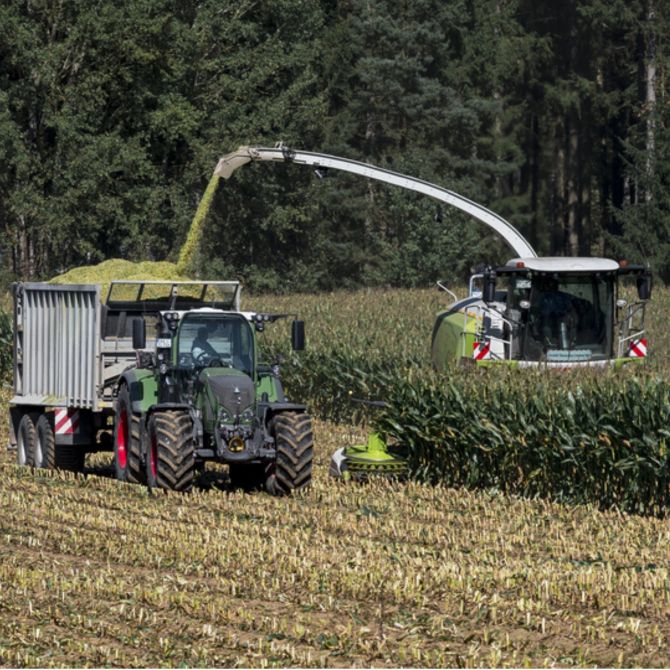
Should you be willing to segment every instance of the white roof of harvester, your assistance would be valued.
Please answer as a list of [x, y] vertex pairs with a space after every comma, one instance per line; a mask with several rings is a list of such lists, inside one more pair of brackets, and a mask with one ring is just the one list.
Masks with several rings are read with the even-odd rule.
[[[614, 260], [603, 258], [581, 257], [532, 257], [530, 258], [515, 258], [510, 260], [506, 263], [506, 267], [524, 267], [530, 270], [540, 272], [605, 272], [614, 271], [619, 268], [619, 264]], [[523, 266], [518, 265], [523, 262]]]

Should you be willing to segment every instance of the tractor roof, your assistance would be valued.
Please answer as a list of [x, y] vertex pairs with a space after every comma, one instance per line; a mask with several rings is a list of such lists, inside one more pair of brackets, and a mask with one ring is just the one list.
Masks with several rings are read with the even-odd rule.
[[600, 272], [611, 272], [619, 270], [619, 263], [613, 260], [604, 258], [580, 257], [537, 257], [533, 258], [514, 258], [508, 261], [503, 269], [523, 268], [538, 272], [573, 272], [577, 273]]

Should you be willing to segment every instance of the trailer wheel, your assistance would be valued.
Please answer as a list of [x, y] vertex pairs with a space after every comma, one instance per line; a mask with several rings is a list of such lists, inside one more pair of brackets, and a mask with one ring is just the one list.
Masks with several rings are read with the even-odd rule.
[[153, 414], [149, 422], [149, 439], [146, 462], [146, 473], [148, 486], [183, 492], [191, 491], [195, 472], [195, 448], [193, 440], [193, 427], [191, 417], [187, 412], [173, 411], [166, 411]]
[[56, 468], [56, 460], [55, 437], [51, 422], [47, 414], [41, 414], [36, 425], [36, 438], [34, 456], [34, 466], [38, 468]]
[[266, 483], [267, 490], [274, 495], [286, 495], [292, 491], [306, 487], [311, 484], [313, 452], [313, 436], [311, 419], [306, 413], [279, 413], [274, 417], [272, 428], [274, 434], [277, 454], [273, 469], [271, 468]]
[[24, 414], [20, 420], [17, 432], [17, 464], [21, 466], [33, 466], [34, 462], [34, 456], [36, 437], [36, 431], [34, 422], [29, 414]]
[[133, 414], [128, 386], [124, 384], [119, 390], [117, 398], [114, 431], [114, 460], [116, 479], [123, 481], [127, 481], [131, 483], [140, 483], [144, 481], [140, 458], [139, 416]]
[[74, 445], [56, 444], [53, 426], [48, 414], [43, 413], [39, 416], [36, 426], [36, 436], [33, 463], [34, 467], [39, 468], [59, 469], [77, 472], [83, 470], [85, 459], [85, 451], [80, 445]]

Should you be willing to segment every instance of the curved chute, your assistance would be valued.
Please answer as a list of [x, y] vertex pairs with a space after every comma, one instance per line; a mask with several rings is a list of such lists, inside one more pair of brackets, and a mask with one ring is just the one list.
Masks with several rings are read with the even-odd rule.
[[520, 258], [537, 257], [536, 253], [530, 244], [508, 221], [484, 207], [454, 192], [426, 181], [357, 161], [318, 153], [294, 150], [285, 147], [267, 148], [251, 146], [242, 146], [235, 151], [220, 158], [214, 173], [227, 180], [236, 169], [252, 161], [290, 162], [312, 166], [316, 168], [330, 168], [348, 172], [413, 191], [421, 193], [462, 210], [488, 226], [501, 236]]

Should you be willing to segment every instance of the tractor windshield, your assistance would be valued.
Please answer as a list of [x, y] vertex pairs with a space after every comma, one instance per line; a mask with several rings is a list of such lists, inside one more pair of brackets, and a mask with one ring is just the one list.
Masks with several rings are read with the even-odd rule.
[[512, 276], [510, 290], [508, 294], [508, 314], [516, 319], [522, 325], [517, 332], [516, 357], [526, 360], [546, 360], [550, 362], [573, 362], [608, 359], [612, 354], [612, 336], [614, 285], [614, 275], [600, 274], [577, 275], [554, 273], [535, 275], [531, 277]]
[[184, 317], [179, 329], [177, 358], [178, 366], [182, 368], [189, 368], [209, 366], [218, 367], [232, 367], [253, 377], [254, 363], [254, 348], [252, 331], [246, 319], [240, 314], [222, 314], [189, 314]]

